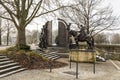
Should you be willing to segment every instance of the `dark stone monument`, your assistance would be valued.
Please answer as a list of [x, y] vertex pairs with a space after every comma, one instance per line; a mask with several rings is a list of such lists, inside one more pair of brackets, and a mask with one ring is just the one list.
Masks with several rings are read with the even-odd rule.
[[47, 35], [48, 33], [47, 38], [48, 46], [51, 46], [52, 44], [52, 21], [48, 21], [47, 28]]
[[52, 28], [52, 21], [49, 21], [44, 24], [46, 25], [43, 25], [43, 29], [42, 27], [41, 32], [39, 40], [40, 40], [39, 45], [40, 48], [46, 48], [50, 45], [52, 44], [52, 34], [51, 36], [52, 32], [51, 30]]
[[[64, 20], [60, 19], [58, 19], [58, 34], [55, 40], [55, 42], [57, 45], [57, 47], [68, 47], [69, 43], [69, 37], [68, 32], [69, 34], [70, 25], [67, 24]], [[52, 43], [52, 21], [47, 21], [43, 27], [41, 32], [40, 39], [39, 47], [41, 48], [45, 48], [53, 46]]]
[[58, 19], [58, 35], [56, 39], [56, 42], [57, 46], [62, 47], [67, 47], [69, 42], [68, 41], [68, 32], [69, 26], [64, 20], [60, 19]]

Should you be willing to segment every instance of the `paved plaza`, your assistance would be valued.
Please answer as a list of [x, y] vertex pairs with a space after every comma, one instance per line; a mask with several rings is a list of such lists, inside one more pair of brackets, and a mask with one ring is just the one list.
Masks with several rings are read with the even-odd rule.
[[[75, 73], [76, 69], [76, 63], [74, 63], [72, 62], [71, 70], [69, 67], [69, 59], [67, 58], [61, 58], [57, 61], [68, 63], [68, 66], [67, 66], [60, 68], [53, 69], [51, 73], [49, 71], [51, 70], [47, 69], [40, 69], [32, 70], [28, 70], [14, 74], [1, 78], [0, 79], [1, 80], [116, 80], [120, 80], [120, 62], [118, 61], [107, 60], [106, 62], [97, 62], [96, 65], [95, 75], [93, 72], [93, 64], [91, 63], [79, 63], [79, 73], [78, 71], [79, 75], [79, 77], [80, 78], [76, 79]], [[8, 47], [1, 47], [0, 49], [4, 49]], [[32, 49], [36, 48], [37, 47], [33, 46]], [[117, 68], [116, 66], [117, 64]]]
[[[76, 68], [76, 64], [74, 63], [72, 63], [72, 67], [70, 70], [69, 65], [65, 67], [53, 69], [51, 73], [50, 74], [49, 69], [33, 70], [28, 70], [14, 74], [11, 75], [0, 79], [1, 80], [76, 80], [76, 78], [75, 73], [74, 75]], [[120, 70], [119, 70], [112, 64], [110, 60], [106, 61], [108, 62], [102, 62], [96, 63], [96, 72], [94, 75], [93, 70], [93, 64], [91, 63], [79, 63], [79, 78], [77, 80], [120, 80]], [[59, 59], [59, 61], [63, 61], [67, 63], [68, 63], [68, 59], [66, 58], [61, 58], [63, 59]], [[120, 63], [119, 66], [120, 68]]]

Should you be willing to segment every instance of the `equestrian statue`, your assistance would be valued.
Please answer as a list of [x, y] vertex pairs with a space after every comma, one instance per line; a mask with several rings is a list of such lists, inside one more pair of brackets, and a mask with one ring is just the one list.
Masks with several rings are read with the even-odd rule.
[[[75, 43], [77, 48], [79, 48], [79, 42], [87, 42], [88, 46], [88, 50], [93, 50], [94, 46], [94, 39], [92, 35], [87, 34], [86, 30], [85, 32], [85, 26], [84, 28], [81, 24], [81, 28], [80, 31], [76, 31], [72, 30], [69, 31], [69, 36], [72, 37], [74, 37]], [[70, 37], [70, 42], [69, 40], [70, 44], [73, 42], [72, 41]]]

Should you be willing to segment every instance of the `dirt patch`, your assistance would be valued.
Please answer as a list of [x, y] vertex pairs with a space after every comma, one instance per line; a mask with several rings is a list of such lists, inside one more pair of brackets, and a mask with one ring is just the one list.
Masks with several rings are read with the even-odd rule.
[[1, 54], [6, 56], [12, 60], [15, 60], [13, 61], [17, 62], [24, 67], [28, 69], [49, 69], [51, 64], [52, 68], [58, 68], [66, 66], [67, 64], [63, 62], [57, 61], [52, 61], [44, 57], [38, 53], [34, 51], [29, 50], [31, 51], [19, 50], [15, 50], [14, 47], [11, 47], [11, 48], [1, 51], [0, 52]]
[[67, 64], [62, 62], [56, 61], [40, 61], [42, 60], [32, 63], [30, 64], [32, 65], [26, 66], [23, 67], [27, 67], [29, 69], [49, 69], [51, 64], [52, 69], [53, 68], [58, 68], [63, 67], [69, 65]]

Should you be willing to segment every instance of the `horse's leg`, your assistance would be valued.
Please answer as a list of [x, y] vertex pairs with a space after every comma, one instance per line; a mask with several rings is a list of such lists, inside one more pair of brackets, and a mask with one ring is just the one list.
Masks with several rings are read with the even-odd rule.
[[88, 45], [88, 49], [91, 49], [91, 45], [90, 41], [86, 41]]
[[92, 43], [92, 47], [94, 47], [94, 39], [92, 35], [91, 38], [92, 41], [90, 42]]
[[88, 48], [93, 50], [94, 44], [94, 38], [91, 36], [88, 41], [89, 46], [90, 47]]
[[76, 48], [80, 49], [79, 48], [79, 45], [77, 40], [76, 42]]
[[87, 37], [86, 40], [88, 45], [88, 49], [93, 49], [94, 45], [94, 38], [91, 36]]

